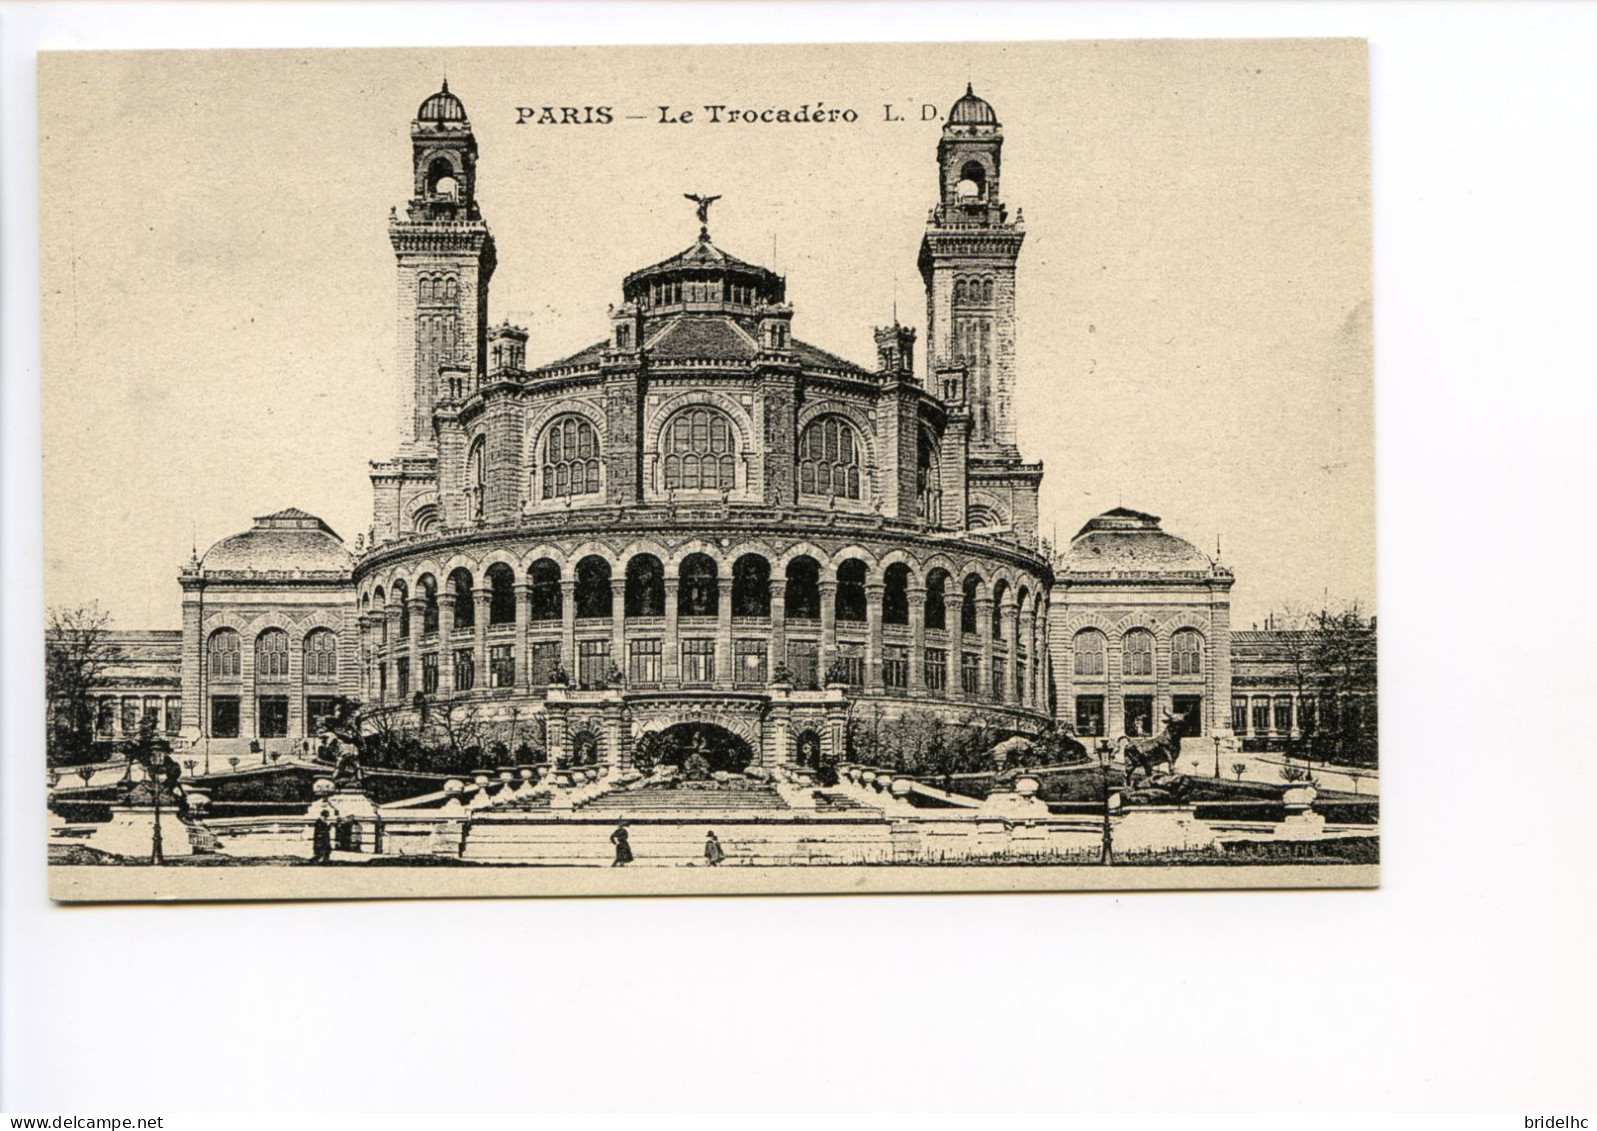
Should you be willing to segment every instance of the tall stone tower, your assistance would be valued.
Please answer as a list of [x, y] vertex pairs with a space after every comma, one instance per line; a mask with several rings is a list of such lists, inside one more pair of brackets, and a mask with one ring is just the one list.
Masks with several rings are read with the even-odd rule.
[[404, 218], [391, 217], [390, 238], [398, 262], [398, 368], [401, 384], [401, 437], [407, 447], [429, 449], [433, 446], [432, 416], [437, 399], [449, 391], [441, 386], [440, 367], [463, 367], [473, 383], [483, 374], [489, 282], [495, 266], [494, 244], [475, 197], [477, 146], [463, 103], [448, 89], [447, 81], [421, 104], [412, 125], [414, 188]]
[[370, 464], [375, 500], [371, 544], [434, 528], [443, 513], [438, 491], [440, 457], [452, 466], [461, 460], [461, 452], [440, 452], [434, 428], [435, 413], [474, 391], [483, 374], [486, 355], [488, 288], [495, 265], [494, 242], [475, 199], [477, 146], [464, 106], [444, 82], [442, 89], [422, 102], [411, 125], [414, 190], [403, 217], [390, 215], [390, 237], [398, 265], [397, 369], [399, 384], [399, 447], [393, 459]]
[[[1022, 225], [1010, 222], [1000, 195], [1002, 129], [992, 106], [968, 89], [950, 110], [938, 147], [939, 199], [930, 216], [918, 259], [927, 294], [928, 366], [936, 392], [951, 403], [962, 403], [969, 414], [971, 455], [1016, 457], [1014, 397], [1015, 365], [1015, 266], [1024, 236]], [[963, 382], [951, 372], [963, 368]]]

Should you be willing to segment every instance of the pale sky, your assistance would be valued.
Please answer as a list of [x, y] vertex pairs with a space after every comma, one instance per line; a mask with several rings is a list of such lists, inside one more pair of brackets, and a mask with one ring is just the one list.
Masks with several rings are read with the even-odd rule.
[[[351, 543], [371, 520], [367, 460], [389, 456], [396, 440], [395, 274], [386, 217], [411, 194], [409, 120], [444, 72], [467, 108], [480, 146], [478, 197], [499, 249], [488, 314], [529, 326], [529, 365], [554, 359], [604, 337], [623, 274], [687, 247], [698, 227], [684, 192], [723, 193], [711, 216], [717, 245], [786, 274], [796, 336], [874, 368], [873, 326], [898, 318], [925, 331], [916, 251], [935, 192], [939, 120], [970, 80], [1004, 123], [1002, 197], [1028, 226], [1018, 275], [1018, 415], [1022, 453], [1045, 462], [1042, 530], [1066, 540], [1091, 516], [1121, 504], [1162, 515], [1166, 529], [1214, 551], [1237, 573], [1232, 623], [1243, 628], [1284, 604], [1355, 599], [1375, 609], [1367, 92], [1364, 44], [1321, 40], [899, 46], [103, 54], [40, 58], [46, 575], [48, 604], [102, 603], [122, 628], [178, 626], [177, 573], [195, 539], [200, 549], [291, 504], [321, 515]], [[790, 107], [855, 109], [855, 124], [714, 125], [703, 106]], [[523, 106], [613, 106], [613, 125], [516, 125]], [[658, 125], [660, 105], [697, 111], [693, 125]]]

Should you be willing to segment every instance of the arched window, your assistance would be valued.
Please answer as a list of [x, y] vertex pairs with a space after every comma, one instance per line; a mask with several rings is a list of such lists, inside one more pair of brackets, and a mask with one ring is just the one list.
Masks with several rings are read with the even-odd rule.
[[437, 507], [431, 505], [427, 505], [417, 509], [413, 517], [413, 528], [416, 533], [432, 533], [437, 529], [438, 523]]
[[481, 519], [484, 515], [485, 491], [485, 441], [480, 436], [471, 446], [468, 454], [466, 476], [468, 503], [468, 513], [472, 519]]
[[983, 581], [977, 576], [973, 574], [965, 577], [963, 583], [961, 614], [961, 633], [965, 635], [978, 635], [977, 599]]
[[815, 559], [806, 555], [800, 555], [789, 562], [786, 571], [785, 602], [785, 615], [788, 620], [818, 620], [820, 616], [819, 567]]
[[437, 634], [439, 627], [439, 609], [436, 579], [430, 574], [425, 574], [418, 580], [417, 591], [423, 602], [423, 618], [422, 631], [424, 637]]
[[1154, 673], [1154, 638], [1151, 632], [1141, 628], [1128, 631], [1123, 638], [1123, 673], [1129, 677], [1151, 677]]
[[453, 625], [455, 630], [475, 628], [475, 603], [473, 593], [473, 581], [470, 572], [462, 567], [455, 570], [450, 574], [449, 584], [454, 606], [454, 618]]
[[981, 163], [973, 160], [966, 163], [960, 174], [960, 179], [956, 187], [956, 193], [961, 201], [981, 201], [986, 195], [986, 176], [984, 167]]
[[946, 570], [939, 568], [933, 570], [928, 574], [926, 584], [926, 597], [924, 611], [924, 627], [929, 630], [946, 631], [946, 601], [948, 574]]
[[630, 617], [659, 617], [665, 614], [664, 568], [659, 558], [652, 554], [640, 553], [629, 559], [626, 573], [625, 594], [625, 616]]
[[893, 563], [884, 572], [884, 582], [882, 618], [884, 624], [893, 625], [907, 625], [909, 621], [909, 609], [908, 592], [910, 573], [908, 566], [903, 563]]
[[334, 632], [326, 628], [317, 628], [306, 634], [303, 644], [304, 677], [307, 682], [327, 682], [337, 679], [337, 640]]
[[563, 603], [560, 566], [551, 559], [541, 558], [533, 563], [529, 571], [529, 579], [531, 587], [530, 618], [534, 621], [560, 620], [563, 615]]
[[576, 614], [577, 618], [607, 618], [612, 616], [613, 598], [611, 583], [611, 568], [608, 561], [596, 555], [590, 555], [577, 562], [575, 578], [576, 582], [575, 592]]
[[762, 555], [751, 553], [742, 555], [734, 562], [733, 569], [732, 612], [735, 617], [768, 617], [770, 613], [770, 564]]
[[1073, 640], [1074, 674], [1078, 679], [1102, 678], [1106, 673], [1106, 665], [1107, 639], [1101, 631], [1094, 629], [1085, 629], [1077, 632]]
[[840, 416], [823, 416], [807, 425], [801, 437], [799, 447], [799, 480], [801, 493], [839, 497], [854, 500], [861, 498], [860, 445], [852, 425]]
[[209, 672], [212, 679], [238, 679], [241, 675], [241, 656], [240, 639], [237, 632], [228, 627], [214, 631], [209, 640]]
[[1006, 619], [1006, 612], [1005, 605], [1009, 592], [1009, 586], [1005, 581], [1000, 581], [995, 585], [991, 613], [991, 637], [995, 640], [1004, 640], [1004, 623]]
[[1172, 638], [1172, 674], [1176, 676], [1202, 676], [1202, 636], [1196, 629], [1184, 628], [1176, 632]]
[[703, 553], [693, 553], [683, 561], [680, 572], [678, 599], [678, 612], [680, 616], [716, 616], [719, 610], [719, 591], [717, 567], [713, 559]]
[[289, 639], [286, 631], [279, 628], [269, 628], [260, 633], [256, 640], [255, 675], [257, 680], [281, 681], [288, 678]]
[[666, 427], [663, 438], [665, 485], [668, 490], [734, 490], [736, 485], [735, 468], [736, 446], [731, 422], [721, 412], [697, 406], [677, 414]]
[[515, 571], [508, 565], [500, 561], [490, 566], [485, 574], [490, 590], [489, 625], [511, 624], [516, 621]]
[[396, 580], [393, 586], [390, 597], [398, 612], [398, 640], [403, 641], [408, 640], [410, 633], [411, 617], [408, 599], [408, 588], [403, 580]]
[[867, 614], [867, 604], [866, 585], [867, 568], [864, 562], [858, 559], [848, 559], [839, 565], [837, 571], [837, 589], [835, 601], [835, 616], [837, 621], [865, 621]]
[[542, 497], [546, 499], [595, 493], [600, 490], [600, 453], [595, 429], [588, 420], [580, 416], [567, 415], [551, 423], [545, 433], [541, 458]]
[[389, 634], [389, 622], [386, 609], [387, 605], [386, 593], [383, 587], [378, 586], [374, 593], [374, 610], [377, 615], [376, 628], [377, 641], [381, 645], [387, 645]]

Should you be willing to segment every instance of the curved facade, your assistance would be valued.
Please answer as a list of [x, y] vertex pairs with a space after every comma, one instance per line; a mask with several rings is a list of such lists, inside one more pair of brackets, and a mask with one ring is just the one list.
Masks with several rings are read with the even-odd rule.
[[605, 320], [605, 338], [570, 357], [530, 366], [528, 329], [485, 324], [495, 247], [474, 198], [476, 145], [464, 114], [421, 114], [413, 124], [416, 197], [390, 227], [399, 268], [404, 441], [393, 459], [373, 465], [374, 527], [351, 573], [358, 607], [361, 698], [408, 711], [417, 696], [475, 703], [491, 718], [547, 711], [550, 752], [565, 755], [580, 734], [608, 761], [624, 762], [637, 734], [689, 720], [724, 727], [767, 763], [798, 756], [799, 747], [839, 752], [843, 723], [863, 705], [991, 714], [1022, 730], [1040, 725], [1048, 710], [1047, 618], [1052, 569], [1036, 548], [1039, 464], [1025, 462], [1013, 444], [1013, 278], [1023, 232], [996, 197], [1002, 135], [994, 112], [970, 94], [938, 147], [935, 206], [920, 255], [930, 318], [927, 377], [914, 371], [915, 331], [895, 324], [877, 330], [878, 364], [862, 367], [799, 339], [784, 278], [716, 247], [702, 203], [698, 238], [679, 254], [627, 275]]

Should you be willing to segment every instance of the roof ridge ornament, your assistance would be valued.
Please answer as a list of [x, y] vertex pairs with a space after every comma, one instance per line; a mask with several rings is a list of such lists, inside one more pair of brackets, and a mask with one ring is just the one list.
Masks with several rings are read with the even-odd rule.
[[721, 198], [720, 194], [707, 196], [702, 194], [684, 193], [684, 198], [694, 202], [697, 206], [697, 217], [701, 225], [699, 236], [699, 241], [707, 244], [710, 240], [707, 226], [709, 207]]

